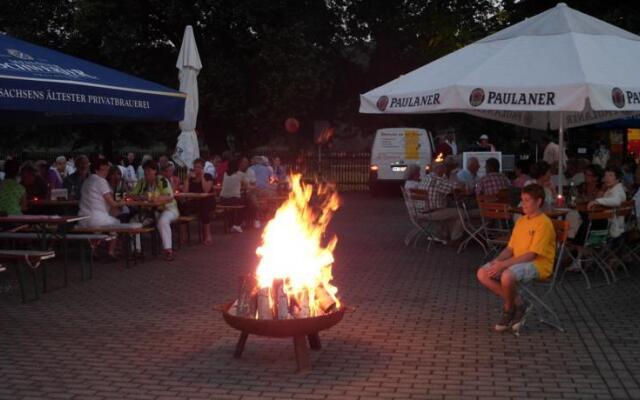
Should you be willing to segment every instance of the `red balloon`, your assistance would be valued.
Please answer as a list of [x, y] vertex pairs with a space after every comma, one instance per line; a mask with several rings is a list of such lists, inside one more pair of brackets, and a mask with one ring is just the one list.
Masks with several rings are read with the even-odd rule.
[[284, 124], [285, 130], [289, 133], [295, 133], [299, 130], [300, 126], [299, 121], [296, 119], [292, 117], [286, 119]]

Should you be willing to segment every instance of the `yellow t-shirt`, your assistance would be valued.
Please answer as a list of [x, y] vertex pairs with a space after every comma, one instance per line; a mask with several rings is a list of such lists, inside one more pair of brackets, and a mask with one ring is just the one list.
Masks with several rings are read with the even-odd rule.
[[545, 280], [552, 274], [556, 248], [555, 241], [556, 243], [555, 231], [551, 221], [545, 214], [541, 214], [532, 218], [525, 216], [519, 218], [514, 227], [508, 245], [513, 250], [513, 256], [517, 257], [531, 251], [537, 255], [533, 262], [536, 268], [540, 279]]

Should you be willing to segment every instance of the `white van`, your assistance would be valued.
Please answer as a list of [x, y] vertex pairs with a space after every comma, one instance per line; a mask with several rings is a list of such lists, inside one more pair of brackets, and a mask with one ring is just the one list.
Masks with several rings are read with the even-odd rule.
[[386, 128], [377, 130], [371, 151], [370, 174], [370, 192], [375, 195], [379, 193], [383, 186], [390, 185], [398, 186], [404, 182], [407, 166], [411, 164], [418, 164], [423, 178], [425, 174], [425, 170], [431, 163], [434, 145], [431, 133], [419, 128]]

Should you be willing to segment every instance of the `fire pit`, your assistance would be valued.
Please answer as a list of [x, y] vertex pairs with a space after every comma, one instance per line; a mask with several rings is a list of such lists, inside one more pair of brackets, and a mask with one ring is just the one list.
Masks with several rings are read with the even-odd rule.
[[[330, 328], [342, 320], [346, 308], [342, 306], [336, 294], [338, 290], [332, 283], [333, 251], [338, 240], [334, 235], [329, 241], [324, 240], [325, 229], [339, 205], [338, 196], [333, 188], [321, 185], [315, 191], [313, 186], [302, 183], [300, 175], [291, 175], [292, 189], [287, 199], [276, 212], [275, 216], [266, 226], [262, 234], [262, 245], [255, 250], [260, 260], [255, 273], [241, 277], [237, 300], [221, 307], [223, 317], [228, 324], [241, 332], [234, 356], [241, 356], [249, 334], [278, 338], [293, 338], [297, 364], [300, 371], [310, 369], [307, 343], [307, 338], [311, 349], [318, 350], [321, 346], [318, 332]], [[309, 205], [313, 197], [314, 206]]]
[[244, 349], [249, 334], [274, 338], [293, 338], [294, 349], [298, 371], [306, 371], [311, 369], [308, 348], [306, 342], [307, 338], [311, 350], [321, 350], [319, 332], [330, 328], [341, 321], [347, 308], [343, 307], [331, 313], [322, 316], [299, 319], [281, 320], [261, 320], [236, 316], [228, 313], [233, 303], [228, 303], [221, 307], [224, 320], [232, 327], [241, 332], [234, 354], [234, 358], [240, 358]]

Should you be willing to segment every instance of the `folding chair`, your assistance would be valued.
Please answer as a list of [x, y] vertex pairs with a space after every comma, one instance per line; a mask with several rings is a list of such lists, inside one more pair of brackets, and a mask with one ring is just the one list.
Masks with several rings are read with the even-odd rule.
[[625, 260], [639, 262], [640, 262], [640, 228], [638, 225], [637, 217], [635, 207], [635, 200], [631, 200], [622, 203], [621, 208], [625, 210], [622, 214], [625, 216], [625, 233], [620, 241], [619, 246], [614, 252], [620, 255], [621, 260], [625, 263]]
[[616, 218], [623, 217], [624, 219], [625, 232], [620, 236], [609, 241], [608, 245], [603, 247], [598, 256], [605, 261], [615, 281], [617, 279], [613, 265], [618, 265], [624, 270], [626, 277], [630, 276], [626, 263], [624, 261], [624, 257], [630, 248], [626, 242], [628, 238], [626, 234], [635, 224], [635, 201], [633, 200], [623, 202], [619, 207], [613, 209], [614, 215]]
[[427, 249], [429, 252], [432, 242], [438, 242], [446, 244], [446, 241], [439, 238], [434, 235], [431, 224], [428, 219], [428, 213], [421, 213], [416, 206], [416, 201], [422, 201], [426, 199], [426, 195], [423, 195], [418, 192], [411, 193], [401, 186], [403, 197], [409, 218], [413, 226], [413, 228], [406, 236], [404, 241], [406, 246], [413, 243], [414, 247], [416, 246], [421, 237], [425, 236], [429, 243]]
[[[609, 275], [611, 268], [602, 257], [603, 252], [610, 243], [609, 239], [610, 221], [615, 215], [613, 209], [603, 209], [605, 210], [590, 211], [588, 214], [587, 228], [584, 245], [570, 245], [574, 249], [578, 249], [579, 252], [576, 258], [569, 252], [569, 256], [574, 262], [573, 264], [584, 277], [587, 283], [587, 289], [591, 289], [591, 283], [588, 274], [584, 267], [585, 263], [590, 261], [600, 269], [604, 276], [607, 284], [612, 283]], [[601, 222], [601, 228], [594, 228], [594, 222]], [[565, 268], [561, 277], [561, 283], [567, 272]], [[615, 275], [613, 275], [614, 282], [616, 280]]]
[[[555, 285], [563, 256], [569, 228], [569, 221], [552, 220], [556, 236], [556, 254], [552, 274], [547, 280], [534, 280], [527, 283], [518, 285], [519, 291], [521, 296], [531, 302], [533, 306], [524, 317], [525, 324], [530, 314], [534, 311], [538, 316], [540, 322], [546, 324], [555, 328], [562, 332], [565, 331], [561, 324], [559, 316], [553, 309], [549, 303], [549, 299], [556, 290]], [[548, 318], [544, 317], [548, 314]]]
[[481, 222], [479, 225], [474, 224], [469, 212], [466, 200], [469, 198], [462, 195], [454, 194], [454, 199], [456, 207], [463, 229], [468, 235], [468, 237], [462, 241], [458, 247], [457, 252], [459, 254], [465, 249], [472, 240], [475, 240], [481, 247], [486, 256], [488, 251], [483, 240], [484, 239], [482, 234], [484, 229]]
[[512, 223], [512, 215], [509, 210], [510, 206], [506, 203], [484, 202], [480, 201], [478, 202], [482, 225], [481, 224], [483, 240], [487, 243], [488, 251], [487, 256], [497, 255], [508, 244], [511, 233]]

